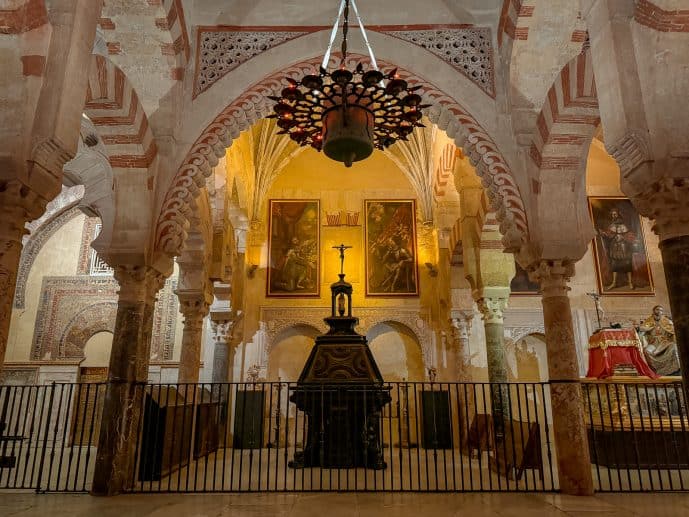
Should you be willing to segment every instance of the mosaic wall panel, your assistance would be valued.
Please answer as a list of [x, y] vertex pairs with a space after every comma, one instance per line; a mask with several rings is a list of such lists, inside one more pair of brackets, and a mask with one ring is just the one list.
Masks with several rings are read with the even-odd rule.
[[[118, 286], [114, 278], [105, 276], [77, 276], [73, 277], [44, 277], [39, 302], [31, 354], [33, 360], [48, 359], [82, 359], [84, 346], [90, 337], [101, 331], [113, 331], [117, 307], [117, 294]], [[174, 292], [176, 281], [168, 280], [162, 290], [154, 313], [153, 334], [151, 346], [151, 360], [171, 360], [173, 350], [178, 303]]]

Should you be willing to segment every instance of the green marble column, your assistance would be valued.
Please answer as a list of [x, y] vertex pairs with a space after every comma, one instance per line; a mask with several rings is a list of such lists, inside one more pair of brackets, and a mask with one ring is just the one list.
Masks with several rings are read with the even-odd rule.
[[477, 304], [482, 315], [484, 322], [489, 383], [491, 383], [491, 408], [495, 423], [496, 438], [500, 438], [503, 433], [504, 420], [510, 417], [510, 405], [507, 364], [505, 356], [504, 333], [504, 322], [503, 315], [506, 308], [508, 299], [506, 293], [501, 293], [504, 295], [486, 296], [477, 299]]

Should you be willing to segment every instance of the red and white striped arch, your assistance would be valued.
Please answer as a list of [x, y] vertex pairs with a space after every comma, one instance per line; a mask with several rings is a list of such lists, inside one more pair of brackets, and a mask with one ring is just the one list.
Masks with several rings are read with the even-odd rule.
[[157, 147], [144, 110], [134, 89], [124, 73], [105, 56], [93, 55], [90, 67], [84, 112], [98, 129], [99, 135], [106, 147], [112, 168], [148, 168], [157, 154]]
[[530, 150], [530, 156], [540, 170], [577, 170], [585, 166], [586, 157], [591, 140], [600, 121], [590, 49], [586, 46], [583, 51], [569, 62], [562, 70], [547, 94], [545, 102], [537, 120], [537, 128]]

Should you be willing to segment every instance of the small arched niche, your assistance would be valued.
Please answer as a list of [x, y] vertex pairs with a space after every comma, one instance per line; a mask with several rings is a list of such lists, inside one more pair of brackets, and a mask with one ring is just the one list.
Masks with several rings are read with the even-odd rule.
[[543, 382], [548, 380], [548, 367], [545, 337], [543, 333], [534, 333], [523, 336], [514, 343], [514, 350], [516, 366], [516, 380], [524, 382]]
[[86, 341], [84, 348], [84, 360], [81, 364], [82, 367], [108, 367], [111, 353], [113, 338], [113, 333], [108, 331], [102, 331], [94, 334]]
[[272, 381], [280, 380], [289, 382], [297, 381], [312, 349], [316, 338], [321, 332], [317, 329], [308, 325], [295, 325], [284, 330], [277, 335], [271, 348], [268, 359], [267, 380]]
[[374, 325], [367, 334], [368, 343], [377, 364], [385, 381], [392, 382], [405, 380], [410, 381], [423, 381], [425, 377], [423, 358], [419, 341], [415, 333], [406, 326], [398, 322], [386, 321]]

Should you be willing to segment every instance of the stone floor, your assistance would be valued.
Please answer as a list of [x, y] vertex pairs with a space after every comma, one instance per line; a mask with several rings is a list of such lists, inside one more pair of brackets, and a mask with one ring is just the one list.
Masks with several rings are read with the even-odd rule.
[[280, 516], [375, 517], [384, 516], [407, 517], [441, 516], [496, 517], [530, 516], [539, 517], [561, 516], [606, 517], [625, 516], [662, 517], [689, 516], [689, 494], [666, 493], [660, 494], [613, 494], [582, 498], [548, 494], [418, 494], [362, 493], [296, 494], [186, 495], [132, 495], [109, 498], [97, 498], [85, 495], [42, 495], [3, 492], [0, 496], [0, 515], [7, 517], [29, 516], [70, 517], [239, 517]]

